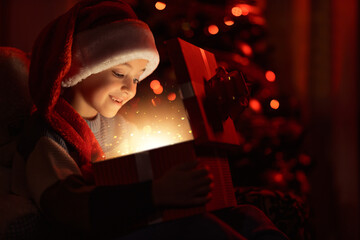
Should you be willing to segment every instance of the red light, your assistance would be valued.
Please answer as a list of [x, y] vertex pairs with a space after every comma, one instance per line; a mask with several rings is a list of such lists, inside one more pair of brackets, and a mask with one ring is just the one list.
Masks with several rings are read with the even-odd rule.
[[241, 7], [242, 12], [242, 16], [243, 15], [245, 16], [249, 14], [249, 8], [244, 6]]
[[166, 4], [162, 2], [157, 2], [155, 3], [155, 7], [157, 10], [161, 10], [160, 11], [165, 9], [166, 8]]
[[163, 87], [160, 85], [158, 88], [154, 89], [153, 90], [154, 93], [159, 95], [160, 94], [163, 92]]
[[270, 106], [271, 108], [275, 110], [277, 110], [278, 109], [280, 105], [278, 100], [274, 99], [272, 101], [271, 99]]
[[176, 94], [174, 93], [169, 93], [167, 97], [169, 101], [174, 101], [176, 98]]
[[260, 112], [261, 110], [261, 106], [260, 102], [256, 99], [250, 99], [249, 103], [249, 107], [254, 111], [256, 112]]
[[276, 77], [275, 73], [271, 71], [267, 71], [265, 74], [266, 79], [270, 82], [274, 82], [276, 78]]
[[219, 32], [219, 28], [215, 25], [210, 25], [208, 28], [208, 32], [213, 35], [217, 34]]
[[160, 82], [157, 80], [152, 80], [150, 84], [151, 89], [154, 89], [152, 90], [156, 89], [161, 86]]
[[236, 6], [231, 9], [231, 13], [236, 17], [237, 17], [241, 16], [243, 12], [241, 8], [237, 6]]
[[247, 56], [251, 56], [253, 52], [251, 47], [246, 43], [242, 42], [241, 42], [239, 43], [238, 44], [238, 48]]
[[274, 181], [279, 183], [283, 181], [284, 179], [283, 175], [280, 173], [276, 173], [274, 176]]

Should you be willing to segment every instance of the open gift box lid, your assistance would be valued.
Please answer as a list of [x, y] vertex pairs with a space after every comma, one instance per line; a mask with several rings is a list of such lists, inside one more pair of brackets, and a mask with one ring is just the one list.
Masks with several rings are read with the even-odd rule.
[[175, 71], [177, 82], [179, 86], [182, 100], [185, 107], [190, 125], [194, 136], [195, 142], [202, 144], [205, 143], [221, 143], [239, 145], [239, 138], [236, 132], [233, 121], [230, 117], [222, 123], [222, 131], [214, 131], [210, 123], [211, 120], [206, 113], [204, 108], [205, 92], [205, 87], [204, 82], [209, 80], [216, 74], [217, 64], [214, 54], [185, 41], [179, 38], [175, 38], [166, 42], [169, 56]]

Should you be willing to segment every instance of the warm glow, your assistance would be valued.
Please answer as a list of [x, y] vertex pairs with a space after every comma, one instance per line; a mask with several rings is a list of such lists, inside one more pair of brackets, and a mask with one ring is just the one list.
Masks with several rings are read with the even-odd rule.
[[236, 6], [231, 9], [231, 13], [236, 17], [238, 17], [242, 15], [243, 13], [241, 8], [237, 6]]
[[208, 32], [213, 35], [217, 34], [219, 32], [219, 28], [215, 25], [210, 25], [208, 28]]
[[158, 10], [164, 10], [166, 8], [166, 4], [162, 2], [156, 2], [155, 4], [155, 8]]
[[[186, 116], [186, 111], [180, 98], [179, 98], [172, 102], [165, 101], [161, 102], [159, 97], [155, 97], [151, 99], [151, 101], [155, 107], [149, 107], [148, 103], [136, 108], [129, 107], [126, 112], [121, 112], [120, 115], [115, 118], [115, 121], [120, 120], [119, 124], [119, 128], [115, 128], [114, 133], [114, 137], [106, 144], [109, 146], [114, 145], [115, 147], [106, 153], [106, 159], [132, 154], [152, 149], [170, 145], [187, 141], [194, 139], [188, 118]], [[125, 130], [122, 126], [128, 124]]]
[[151, 102], [154, 107], [159, 106], [161, 104], [161, 100], [160, 99], [155, 97], [156, 98], [151, 99]]
[[276, 77], [275, 73], [271, 71], [267, 71], [265, 74], [266, 79], [270, 82], [274, 82], [276, 78]]
[[156, 88], [154, 89], [153, 90], [154, 93], [159, 95], [160, 94], [163, 92], [163, 88], [161, 85]]
[[159, 81], [157, 80], [152, 80], [150, 84], [151, 89], [154, 89], [152, 90], [159, 88], [161, 85]]
[[271, 108], [276, 110], [277, 109], [278, 109], [280, 105], [278, 100], [274, 99], [272, 101], [271, 99], [270, 106]]
[[176, 98], [176, 94], [172, 92], [173, 93], [169, 93], [167, 97], [169, 101], [174, 101]]
[[256, 112], [260, 112], [261, 110], [261, 106], [260, 102], [256, 99], [250, 99], [249, 103], [249, 107], [254, 111]]

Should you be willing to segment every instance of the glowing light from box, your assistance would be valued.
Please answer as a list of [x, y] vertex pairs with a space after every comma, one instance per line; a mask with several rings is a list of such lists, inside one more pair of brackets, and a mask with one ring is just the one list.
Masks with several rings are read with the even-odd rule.
[[219, 28], [215, 25], [212, 25], [208, 26], [208, 32], [213, 35], [215, 35], [219, 32]]
[[236, 17], [238, 17], [242, 15], [243, 14], [242, 10], [239, 6], [235, 6], [231, 9], [231, 13]]
[[181, 98], [177, 98], [177, 91], [167, 89], [168, 92], [175, 97], [173, 101], [168, 101], [167, 95], [163, 96], [154, 96], [148, 90], [144, 93], [138, 92], [138, 98], [141, 99], [136, 107], [130, 103], [125, 105], [120, 111], [116, 118], [126, 120], [126, 124], [122, 122], [118, 124], [120, 126], [114, 132], [113, 136], [107, 146], [113, 146], [109, 151], [105, 153], [107, 159], [136, 153], [187, 141], [194, 140], [193, 132], [190, 126], [186, 111]]
[[159, 1], [155, 3], [155, 8], [160, 11], [165, 9], [166, 8], [166, 4], [162, 2], [159, 2]]
[[278, 100], [274, 99], [272, 101], [271, 99], [270, 106], [271, 108], [275, 110], [277, 110], [279, 108], [280, 104]]
[[276, 76], [274, 72], [270, 71], [266, 71], [265, 75], [266, 79], [270, 82], [274, 82], [276, 78]]

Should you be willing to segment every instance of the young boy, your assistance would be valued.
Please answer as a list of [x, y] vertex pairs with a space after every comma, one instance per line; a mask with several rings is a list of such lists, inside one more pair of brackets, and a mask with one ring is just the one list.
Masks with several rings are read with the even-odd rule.
[[[214, 215], [208, 214], [147, 226], [148, 222], [154, 220], [159, 212], [166, 207], [181, 207], [202, 205], [209, 201], [211, 188], [211, 177], [206, 169], [197, 167], [197, 162], [190, 162], [174, 167], [158, 180], [129, 185], [115, 186], [94, 186], [91, 162], [104, 157], [102, 138], [96, 139], [94, 133], [100, 129], [101, 135], [107, 135], [107, 130], [102, 125], [104, 118], [113, 118], [120, 108], [135, 95], [137, 84], [154, 71], [159, 62], [159, 57], [151, 31], [146, 24], [138, 20], [132, 9], [124, 2], [113, 0], [105, 1], [91, 0], [80, 2], [66, 13], [56, 19], [42, 31], [35, 43], [32, 54], [29, 79], [30, 93], [34, 103], [34, 111], [31, 122], [18, 149], [21, 157], [17, 161], [23, 160], [26, 174], [26, 187], [22, 192], [27, 192], [59, 233], [100, 238], [129, 235], [122, 239], [246, 239]], [[263, 235], [270, 232], [271, 239], [286, 239], [261, 213], [264, 220], [259, 234], [252, 235], [247, 233], [258, 227], [252, 226], [253, 222], [242, 220], [240, 230], [249, 222], [248, 229], [243, 231], [247, 237]], [[230, 215], [219, 214], [226, 218], [231, 219]]]

